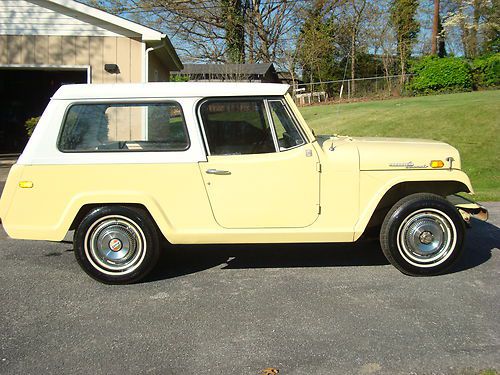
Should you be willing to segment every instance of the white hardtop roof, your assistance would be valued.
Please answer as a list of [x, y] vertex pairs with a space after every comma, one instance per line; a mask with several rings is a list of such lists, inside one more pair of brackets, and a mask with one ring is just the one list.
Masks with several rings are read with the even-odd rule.
[[58, 89], [56, 93], [53, 95], [53, 99], [124, 99], [147, 98], [202, 97], [227, 96], [262, 96], [285, 95], [290, 86], [285, 84], [261, 83], [232, 83], [210, 82], [162, 82], [157, 83], [117, 84], [87, 84], [65, 85]]

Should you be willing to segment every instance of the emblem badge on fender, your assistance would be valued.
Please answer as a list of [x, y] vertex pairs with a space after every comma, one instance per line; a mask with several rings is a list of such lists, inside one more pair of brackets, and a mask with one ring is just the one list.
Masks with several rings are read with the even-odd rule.
[[389, 166], [392, 167], [398, 168], [417, 169], [421, 169], [428, 168], [428, 165], [416, 165], [411, 161], [409, 162], [398, 162], [390, 163]]

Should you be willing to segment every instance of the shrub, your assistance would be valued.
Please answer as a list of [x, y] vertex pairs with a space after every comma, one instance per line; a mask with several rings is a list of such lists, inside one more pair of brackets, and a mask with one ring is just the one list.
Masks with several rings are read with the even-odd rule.
[[413, 64], [412, 71], [414, 76], [410, 83], [408, 88], [412, 91], [416, 93], [424, 94], [436, 92], [451, 92], [468, 91], [472, 90], [472, 78], [471, 69], [465, 60], [456, 57], [440, 58], [433, 56], [429, 56]]
[[188, 82], [189, 80], [189, 76], [184, 75], [172, 74], [170, 76], [170, 82]]
[[27, 131], [28, 136], [31, 136], [40, 118], [40, 116], [37, 117], [29, 118], [25, 123], [24, 125]]
[[474, 60], [473, 63], [473, 79], [475, 88], [483, 88], [496, 86], [500, 85], [500, 52], [492, 55], [482, 57]]

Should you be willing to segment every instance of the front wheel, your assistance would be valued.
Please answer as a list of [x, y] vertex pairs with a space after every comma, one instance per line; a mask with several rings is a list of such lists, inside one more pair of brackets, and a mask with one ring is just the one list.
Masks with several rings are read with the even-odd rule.
[[108, 206], [94, 209], [88, 213], [77, 228], [74, 238], [74, 246], [76, 259], [80, 265], [90, 276], [99, 281], [112, 284], [120, 284], [136, 282], [144, 277], [150, 272], [157, 262], [160, 249], [156, 227], [147, 213], [143, 210], [120, 206]]
[[386, 257], [397, 269], [406, 274], [415, 276], [432, 275], [443, 273], [458, 260], [463, 251], [465, 235], [465, 227], [462, 217], [453, 205], [443, 198], [437, 195], [428, 193], [418, 193], [406, 197], [397, 202], [387, 214], [382, 225], [380, 236], [380, 241], [383, 252]]

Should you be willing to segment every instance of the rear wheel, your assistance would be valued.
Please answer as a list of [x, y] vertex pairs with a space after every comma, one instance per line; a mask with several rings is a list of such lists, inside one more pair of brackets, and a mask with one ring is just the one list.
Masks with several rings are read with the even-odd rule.
[[104, 283], [119, 284], [136, 282], [144, 277], [154, 268], [159, 256], [159, 242], [156, 227], [147, 213], [143, 210], [120, 206], [109, 206], [95, 209], [86, 215], [77, 229], [74, 240], [75, 256], [81, 267], [93, 278]]
[[417, 193], [404, 198], [397, 202], [386, 216], [382, 225], [380, 236], [381, 247], [388, 260], [403, 273], [416, 276], [425, 275], [433, 275], [443, 273], [458, 260], [463, 251], [465, 235], [465, 226], [461, 216], [453, 205], [438, 195], [426, 193]]

